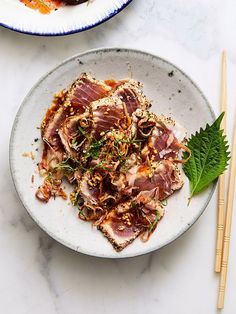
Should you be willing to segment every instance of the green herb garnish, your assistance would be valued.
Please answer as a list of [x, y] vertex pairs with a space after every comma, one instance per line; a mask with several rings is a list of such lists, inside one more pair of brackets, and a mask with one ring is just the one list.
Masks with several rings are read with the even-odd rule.
[[88, 134], [84, 128], [79, 125], [78, 124], [78, 129], [81, 135], [83, 135], [86, 139], [90, 141], [91, 140], [91, 136], [89, 135]]
[[78, 129], [81, 134], [85, 137], [86, 137], [86, 133], [84, 129], [80, 126], [78, 124]]
[[69, 162], [70, 159], [68, 157], [67, 159], [63, 161], [57, 165], [56, 165], [54, 169], [57, 170], [61, 170], [65, 172], [66, 173], [74, 172], [76, 168], [72, 166]]
[[167, 199], [165, 199], [161, 201], [161, 203], [163, 206], [167, 206], [168, 202]]
[[86, 158], [92, 157], [92, 159], [97, 159], [99, 157], [101, 148], [102, 148], [104, 141], [106, 141], [106, 139], [101, 139], [101, 140], [93, 142], [90, 146], [90, 147], [87, 153], [86, 154]]
[[138, 205], [134, 202], [136, 201], [131, 201], [131, 206], [132, 208], [136, 208], [137, 206]]
[[79, 144], [76, 139], [72, 139], [71, 143], [70, 144], [70, 145], [73, 149], [77, 151], [79, 148]]
[[79, 216], [82, 216], [85, 220], [86, 218], [86, 217], [83, 212], [83, 208], [82, 210], [80, 206], [77, 206], [77, 208], [79, 211]]
[[37, 3], [41, 5], [46, 9], [50, 10], [50, 8], [47, 4], [40, 0], [36, 0]]
[[116, 138], [114, 141], [115, 145], [116, 143], [120, 143], [135, 144], [140, 143], [144, 141], [144, 139], [135, 139], [137, 138], [131, 139], [127, 138], [123, 139]]
[[50, 170], [47, 174], [46, 178], [45, 176], [45, 181], [49, 181], [53, 176], [52, 172]]
[[[229, 147], [225, 135], [223, 135], [223, 130], [220, 129], [220, 125], [224, 115], [223, 112], [211, 126], [207, 124], [205, 129], [202, 129], [194, 135], [188, 140], [187, 147], [191, 150], [192, 154], [188, 162], [183, 165], [183, 169], [190, 182], [190, 195], [189, 202], [192, 197], [200, 192], [206, 188], [220, 175], [226, 170], [230, 158], [228, 149]], [[188, 153], [184, 151], [183, 155], [183, 159], [188, 158]]]
[[150, 223], [149, 229], [149, 233], [150, 232], [154, 229], [157, 224], [157, 223], [160, 219], [160, 217], [161, 217], [159, 212], [157, 209], [156, 213], [156, 217], [154, 221]]

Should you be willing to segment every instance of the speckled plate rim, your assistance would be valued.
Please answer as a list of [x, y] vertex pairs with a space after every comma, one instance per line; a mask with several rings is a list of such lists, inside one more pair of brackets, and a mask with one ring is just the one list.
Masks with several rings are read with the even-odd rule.
[[109, 20], [120, 12], [128, 6], [133, 0], [127, 0], [127, 2], [123, 4], [122, 5], [120, 8], [114, 9], [114, 11], [105, 16], [102, 20], [99, 20], [91, 24], [77, 29], [69, 30], [65, 32], [52, 33], [50, 32], [46, 33], [34, 32], [23, 30], [19, 28], [17, 28], [11, 25], [8, 25], [4, 23], [0, 22], [0, 26], [1, 26], [7, 29], [20, 33], [28, 35], [39, 36], [45, 36], [49, 37], [54, 36], [52, 37], [71, 35], [77, 33], [78, 33], [91, 29], [104, 23]]
[[48, 72], [38, 80], [36, 84], [32, 87], [24, 99], [18, 111], [14, 120], [10, 137], [9, 150], [9, 158], [10, 170], [14, 185], [19, 198], [21, 202], [31, 217], [43, 231], [44, 231], [55, 240], [61, 244], [79, 253], [85, 254], [85, 255], [103, 258], [119, 259], [130, 258], [147, 254], [160, 249], [175, 241], [188, 230], [192, 227], [194, 223], [198, 220], [205, 210], [211, 199], [215, 190], [216, 186], [217, 180], [212, 184], [211, 189], [207, 198], [198, 215], [194, 217], [194, 219], [177, 233], [168, 241], [162, 245], [158, 245], [154, 248], [150, 249], [145, 249], [141, 252], [135, 254], [124, 256], [114, 256], [110, 257], [106, 255], [97, 254], [95, 250], [93, 254], [89, 254], [89, 253], [74, 246], [60, 238], [56, 236], [43, 226], [35, 217], [33, 213], [29, 207], [26, 203], [23, 195], [19, 192], [18, 183], [14, 174], [15, 173], [14, 164], [12, 158], [12, 152], [14, 148], [14, 140], [15, 134], [17, 127], [18, 121], [25, 104], [30, 97], [35, 88], [36, 88], [40, 85], [42, 81], [50, 75], [60, 67], [65, 64], [76, 58], [80, 58], [86, 55], [97, 53], [115, 52], [116, 54], [127, 52], [135, 53], [145, 55], [159, 60], [167, 64], [172, 67], [179, 72], [196, 88], [203, 98], [210, 113], [211, 113], [212, 119], [216, 118], [215, 114], [209, 102], [197, 84], [182, 70], [171, 62], [163, 58], [147, 52], [141, 50], [126, 48], [100, 48], [98, 49], [93, 49], [73, 56], [65, 60]]

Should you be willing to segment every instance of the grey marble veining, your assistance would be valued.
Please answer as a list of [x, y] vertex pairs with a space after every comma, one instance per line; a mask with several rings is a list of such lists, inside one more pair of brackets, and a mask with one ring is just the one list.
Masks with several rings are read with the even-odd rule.
[[[236, 44], [234, 31], [236, 27], [235, 11], [236, 7], [235, 1], [205, 0], [135, 0], [124, 11], [108, 22], [88, 32], [65, 37], [49, 38], [29, 36], [12, 32], [4, 28], [0, 29], [0, 77], [1, 85], [0, 128], [1, 132], [0, 143], [0, 169], [2, 170], [0, 180], [0, 279], [0, 313], [35, 314], [91, 314], [96, 313], [163, 314], [216, 313], [216, 297], [218, 278], [213, 272], [216, 216], [216, 197], [214, 196], [205, 213], [189, 231], [171, 245], [151, 254], [125, 260], [106, 260], [94, 258], [73, 252], [52, 240], [35, 224], [25, 211], [16, 194], [10, 175], [8, 161], [8, 147], [11, 128], [16, 113], [25, 95], [36, 81], [45, 73], [64, 59], [88, 49], [106, 46], [118, 46], [140, 48], [159, 55], [182, 67], [198, 84], [209, 99], [216, 112], [218, 111], [219, 85], [219, 59], [222, 48], [226, 48], [229, 56], [229, 112], [228, 117], [229, 135], [232, 135], [232, 118], [235, 112], [236, 96], [235, 82], [236, 74]], [[235, 293], [236, 287], [236, 251], [236, 228], [233, 227], [226, 301], [224, 314], [236, 313]]]

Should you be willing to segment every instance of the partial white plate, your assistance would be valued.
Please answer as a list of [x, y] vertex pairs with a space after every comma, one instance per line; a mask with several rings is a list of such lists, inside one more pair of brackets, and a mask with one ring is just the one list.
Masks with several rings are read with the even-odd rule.
[[38, 35], [55, 36], [66, 35], [87, 30], [100, 24], [108, 20], [118, 13], [129, 4], [133, 0], [94, 0], [89, 3], [90, 4], [84, 3], [80, 5], [62, 7], [55, 11], [47, 15], [42, 14], [35, 10], [28, 8], [18, 0], [0, 0], [0, 25], [16, 31], [33, 35]]
[[[10, 143], [10, 162], [13, 179], [20, 198], [25, 207], [37, 224], [56, 240], [76, 251], [91, 255], [110, 258], [121, 258], [139, 255], [153, 251], [166, 245], [174, 240], [186, 231], [197, 219], [205, 209], [213, 193], [214, 186], [210, 187], [202, 193], [192, 199], [189, 207], [187, 207], [187, 201], [189, 194], [189, 184], [186, 176], [184, 187], [168, 199], [165, 215], [148, 242], [144, 243], [138, 238], [129, 246], [121, 252], [117, 253], [101, 232], [91, 227], [90, 223], [81, 221], [77, 217], [77, 209], [61, 199], [52, 200], [46, 204], [39, 202], [35, 197], [35, 192], [42, 179], [35, 173], [36, 165], [40, 160], [42, 151], [42, 145], [41, 140], [34, 142], [34, 138], [40, 138], [40, 132], [39, 127], [43, 117], [53, 98], [54, 93], [68, 86], [83, 72], [88, 72], [98, 79], [106, 79], [110, 78], [119, 79], [131, 77], [144, 83], [144, 90], [146, 94], [153, 102], [152, 110], [158, 114], [164, 114], [173, 117], [188, 130], [188, 135], [193, 133], [208, 122], [212, 122], [215, 117], [207, 100], [197, 86], [185, 73], [169, 62], [158, 57], [144, 52], [126, 49], [102, 49], [87, 52], [73, 57], [65, 61], [47, 74], [34, 86], [26, 97], [17, 114], [13, 128]], [[34, 151], [36, 158], [33, 162], [30, 158], [23, 157], [21, 153]], [[30, 181], [33, 173], [35, 180], [34, 184]]]

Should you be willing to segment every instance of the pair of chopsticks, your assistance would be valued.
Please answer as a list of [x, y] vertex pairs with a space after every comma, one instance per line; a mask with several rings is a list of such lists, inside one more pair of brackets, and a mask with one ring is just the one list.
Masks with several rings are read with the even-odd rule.
[[[232, 219], [233, 206], [235, 186], [236, 168], [236, 117], [235, 117], [232, 147], [231, 154], [230, 170], [229, 174], [228, 189], [226, 207], [225, 211], [225, 192], [226, 188], [225, 181], [225, 174], [222, 174], [219, 179], [218, 192], [218, 212], [217, 233], [216, 252], [215, 267], [215, 271], [220, 273], [220, 278], [218, 300], [218, 309], [223, 309], [224, 307], [225, 291], [226, 285], [230, 242]], [[224, 118], [222, 122], [222, 127], [226, 133], [226, 123], [227, 101], [227, 79], [226, 56], [225, 50], [222, 55], [221, 85], [221, 111], [225, 112]]]

